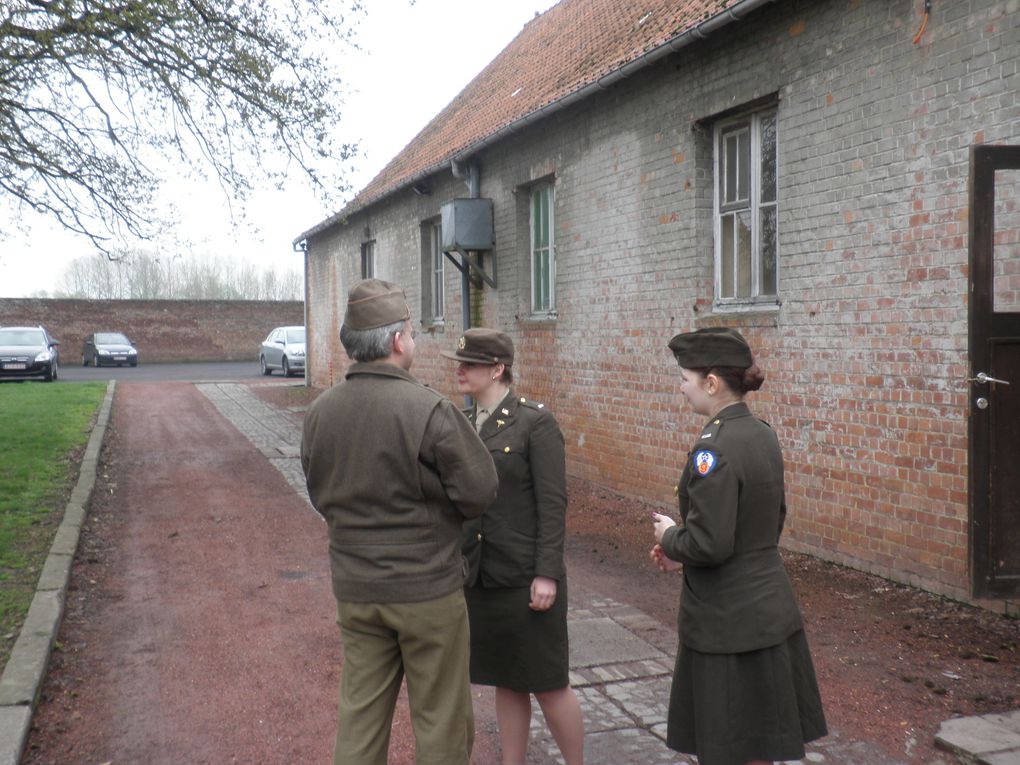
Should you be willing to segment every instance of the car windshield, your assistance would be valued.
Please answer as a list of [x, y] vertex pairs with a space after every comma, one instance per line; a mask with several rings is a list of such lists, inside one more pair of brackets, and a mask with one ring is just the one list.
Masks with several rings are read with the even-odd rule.
[[124, 335], [120, 333], [97, 333], [95, 341], [99, 344], [129, 344], [128, 338]]
[[29, 329], [0, 329], [0, 345], [9, 346], [45, 346], [46, 344], [43, 332], [39, 330]]
[[287, 330], [286, 335], [286, 341], [289, 343], [305, 343], [305, 329], [301, 328], [295, 329]]

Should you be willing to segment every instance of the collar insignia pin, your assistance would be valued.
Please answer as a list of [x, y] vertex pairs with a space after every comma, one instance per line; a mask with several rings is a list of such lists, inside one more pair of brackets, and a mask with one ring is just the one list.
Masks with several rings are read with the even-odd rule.
[[501, 413], [504, 415], [509, 415], [509, 411], [507, 409], [503, 408], [502, 410], [501, 408]]
[[498, 427], [502, 427], [505, 423], [503, 420], [499, 419], [497, 419], [496, 422]]
[[462, 335], [459, 339], [458, 344], [458, 349], [460, 350], [464, 350], [466, 346], [466, 342], [464, 337]]

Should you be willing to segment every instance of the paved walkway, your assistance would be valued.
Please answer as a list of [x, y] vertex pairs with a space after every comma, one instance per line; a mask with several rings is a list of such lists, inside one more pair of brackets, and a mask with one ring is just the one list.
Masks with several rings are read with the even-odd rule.
[[[696, 763], [695, 759], [673, 753], [664, 746], [665, 718], [676, 632], [633, 607], [614, 601], [572, 580], [570, 594], [571, 679], [581, 701], [586, 727], [586, 761], [598, 765]], [[31, 719], [31, 706], [37, 695], [59, 619], [70, 564], [95, 472], [95, 461], [109, 412], [112, 384], [99, 423], [87, 450], [80, 480], [69, 505], [66, 522], [59, 531], [25, 627], [0, 681], [0, 765], [17, 765]], [[299, 494], [307, 499], [299, 459], [300, 418], [266, 404], [241, 383], [205, 383], [197, 386], [224, 417], [251, 441]], [[1020, 713], [948, 720], [938, 735], [944, 746], [959, 754], [961, 762], [989, 765], [1020, 765]], [[802, 763], [817, 765], [914, 765], [888, 757], [867, 741], [867, 731], [836, 731], [812, 745]], [[535, 765], [562, 763], [536, 706], [529, 762]], [[949, 754], [937, 763], [954, 762]]]

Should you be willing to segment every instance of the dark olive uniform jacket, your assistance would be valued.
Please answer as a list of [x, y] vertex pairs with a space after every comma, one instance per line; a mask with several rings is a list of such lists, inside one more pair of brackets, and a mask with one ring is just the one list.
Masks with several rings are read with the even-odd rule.
[[705, 427], [690, 454], [679, 484], [679, 511], [684, 523], [666, 530], [660, 543], [668, 558], [684, 563], [679, 631], [682, 644], [704, 653], [739, 653], [777, 645], [803, 627], [800, 613], [777, 546], [786, 515], [783, 459], [778, 439], [771, 428], [753, 415], [744, 402], [725, 407]]
[[343, 383], [320, 395], [306, 414], [300, 454], [312, 505], [327, 520], [334, 596], [339, 602], [419, 602], [444, 597], [464, 586], [464, 567], [460, 547], [463, 520], [479, 516], [495, 497], [498, 478], [486, 448], [454, 403], [415, 380], [410, 373], [392, 364], [377, 362], [352, 364]]
[[[486, 587], [529, 587], [536, 575], [562, 581], [565, 575], [563, 552], [566, 503], [564, 438], [555, 418], [541, 405], [516, 397], [512, 389], [482, 426], [480, 435], [491, 455], [499, 476], [499, 489], [495, 502], [478, 518], [465, 522], [463, 551], [468, 563], [467, 586], [480, 584]], [[468, 409], [465, 413], [473, 427], [475, 411]]]

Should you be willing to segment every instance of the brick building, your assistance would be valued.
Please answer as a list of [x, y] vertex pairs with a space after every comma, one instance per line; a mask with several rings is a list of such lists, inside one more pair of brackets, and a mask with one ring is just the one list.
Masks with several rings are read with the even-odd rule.
[[[416, 376], [453, 396], [452, 367], [437, 352], [453, 345], [465, 325], [501, 327], [516, 339], [518, 391], [553, 408], [567, 436], [569, 474], [649, 502], [669, 506], [684, 454], [701, 424], [680, 403], [677, 371], [665, 343], [675, 333], [713, 324], [736, 327], [747, 336], [768, 379], [749, 402], [778, 432], [785, 449], [790, 517], [786, 546], [960, 599], [984, 596], [1009, 609], [1020, 576], [1020, 480], [1009, 466], [1020, 456], [1020, 269], [1016, 173], [1020, 158], [1008, 145], [1020, 143], [1020, 1], [1006, 0], [565, 0], [535, 19], [344, 210], [297, 237], [306, 249], [310, 377], [315, 386], [339, 381], [348, 362], [337, 335], [348, 287], [366, 274], [402, 284], [420, 325]], [[980, 371], [1015, 384], [967, 382]]]

